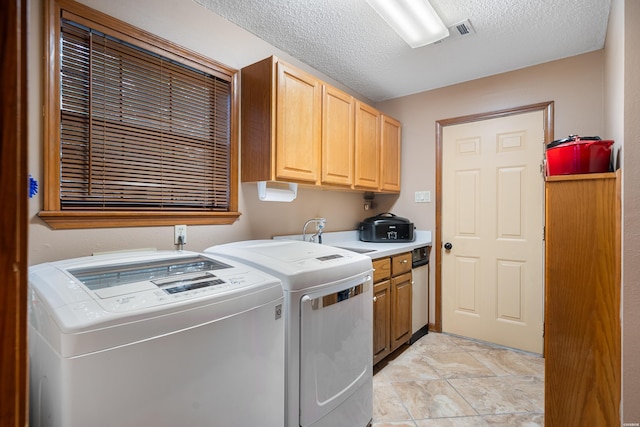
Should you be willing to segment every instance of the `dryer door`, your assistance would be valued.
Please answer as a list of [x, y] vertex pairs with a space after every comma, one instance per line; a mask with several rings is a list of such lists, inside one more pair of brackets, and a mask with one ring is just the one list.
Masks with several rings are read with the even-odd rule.
[[[306, 294], [301, 301], [301, 309], [300, 349], [301, 353], [300, 376], [300, 426], [311, 426], [345, 402], [364, 384], [370, 383], [372, 376], [372, 286], [370, 277], [363, 281], [362, 276], [358, 279], [352, 279], [324, 287], [322, 291]], [[371, 410], [371, 405], [359, 405], [356, 411], [363, 411], [362, 406]], [[362, 415], [370, 420], [371, 412]]]

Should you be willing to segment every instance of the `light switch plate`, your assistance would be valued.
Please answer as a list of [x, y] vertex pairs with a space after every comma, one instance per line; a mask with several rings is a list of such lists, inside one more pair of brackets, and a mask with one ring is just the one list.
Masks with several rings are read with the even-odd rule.
[[415, 194], [415, 203], [424, 203], [431, 202], [431, 198], [430, 191], [416, 191]]

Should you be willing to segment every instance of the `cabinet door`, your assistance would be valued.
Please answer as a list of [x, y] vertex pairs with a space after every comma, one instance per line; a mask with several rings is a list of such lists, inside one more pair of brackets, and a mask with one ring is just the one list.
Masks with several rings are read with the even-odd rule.
[[356, 128], [355, 145], [355, 169], [354, 186], [358, 188], [374, 190], [378, 189], [380, 185], [380, 113], [374, 108], [360, 102], [356, 102], [356, 120], [355, 124]]
[[353, 97], [328, 85], [323, 85], [322, 119], [322, 183], [346, 186], [353, 185], [354, 151], [355, 103]]
[[382, 127], [381, 134], [381, 172], [380, 189], [383, 191], [400, 192], [400, 187], [401, 133], [401, 127], [400, 122], [388, 116], [382, 115], [381, 118]]
[[411, 338], [412, 304], [412, 277], [411, 272], [399, 276], [391, 278], [391, 298], [392, 306], [391, 310], [392, 314], [391, 323], [391, 352], [407, 341]]
[[311, 182], [315, 183], [319, 181], [320, 169], [321, 91], [321, 82], [312, 76], [278, 61], [277, 67], [276, 158], [275, 163], [277, 179]]
[[391, 305], [390, 296], [390, 280], [385, 280], [374, 285], [373, 312], [373, 364], [375, 364], [391, 353], [390, 344], [390, 330], [391, 318], [390, 309]]

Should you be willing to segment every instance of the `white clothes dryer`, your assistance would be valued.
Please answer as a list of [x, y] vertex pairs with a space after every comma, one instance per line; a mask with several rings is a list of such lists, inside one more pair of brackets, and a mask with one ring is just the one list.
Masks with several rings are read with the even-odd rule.
[[279, 279], [239, 262], [188, 252], [161, 252], [147, 251], [94, 256], [37, 265], [29, 269], [30, 426], [39, 427], [241, 426], [261, 426], [282, 427], [284, 423], [284, 323], [282, 316], [283, 290]]
[[285, 342], [286, 382], [285, 387], [286, 427], [365, 427], [371, 422], [373, 409], [372, 372], [372, 320], [373, 316], [372, 263], [369, 257], [330, 246], [293, 240], [256, 240], [209, 247], [205, 252], [246, 262], [279, 278], [283, 283], [285, 299]]

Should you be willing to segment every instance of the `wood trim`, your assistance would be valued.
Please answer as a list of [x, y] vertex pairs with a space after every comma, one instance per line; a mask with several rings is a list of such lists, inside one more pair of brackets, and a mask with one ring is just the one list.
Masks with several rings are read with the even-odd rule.
[[544, 179], [549, 182], [560, 181], [565, 181], [582, 180], [580, 181], [608, 178], [613, 178], [615, 174], [614, 172], [606, 172], [604, 173], [577, 174], [563, 175], [558, 175], [548, 176]]
[[27, 2], [22, 0], [11, 0], [4, 3], [0, 24], [3, 29], [0, 36], [0, 44], [2, 53], [0, 91], [3, 95], [0, 99], [0, 118], [2, 133], [0, 145], [0, 198], [3, 202], [0, 211], [0, 273], [2, 280], [0, 287], [0, 329], [1, 333], [0, 368], [1, 388], [0, 425], [17, 427], [27, 425], [28, 392], [27, 381], [28, 352], [27, 345], [27, 218], [28, 214], [27, 171], [27, 64]]
[[55, 0], [45, 0], [44, 15], [45, 26], [44, 33], [44, 81], [43, 92], [45, 113], [44, 117], [43, 134], [44, 145], [43, 160], [44, 174], [43, 179], [42, 192], [44, 203], [44, 210], [51, 211], [60, 210], [60, 190], [59, 186], [60, 168], [60, 154], [59, 145], [56, 141], [60, 140], [60, 111], [57, 107], [60, 97], [60, 89], [56, 82], [60, 73], [59, 61], [54, 60], [60, 57], [59, 44], [55, 42], [60, 36], [60, 29], [59, 20], [60, 10]]
[[515, 107], [491, 112], [470, 115], [446, 119], [436, 121], [436, 194], [435, 198], [436, 208], [436, 219], [434, 249], [437, 249], [435, 253], [435, 323], [430, 324], [430, 330], [437, 332], [442, 332], [442, 304], [441, 297], [442, 285], [441, 281], [442, 269], [442, 256], [441, 252], [442, 244], [442, 230], [441, 226], [442, 218], [442, 173], [443, 131], [445, 126], [455, 125], [484, 120], [488, 120], [513, 115], [542, 110], [544, 114], [544, 143], [546, 144], [552, 141], [554, 137], [554, 101], [549, 101], [519, 107]]
[[228, 225], [236, 221], [241, 214], [237, 212], [153, 212], [143, 211], [137, 212], [127, 211], [123, 212], [117, 211], [109, 212], [85, 211], [42, 211], [37, 215], [53, 229], [77, 229], [100, 228], [134, 227], [167, 226], [178, 224], [195, 225]]

